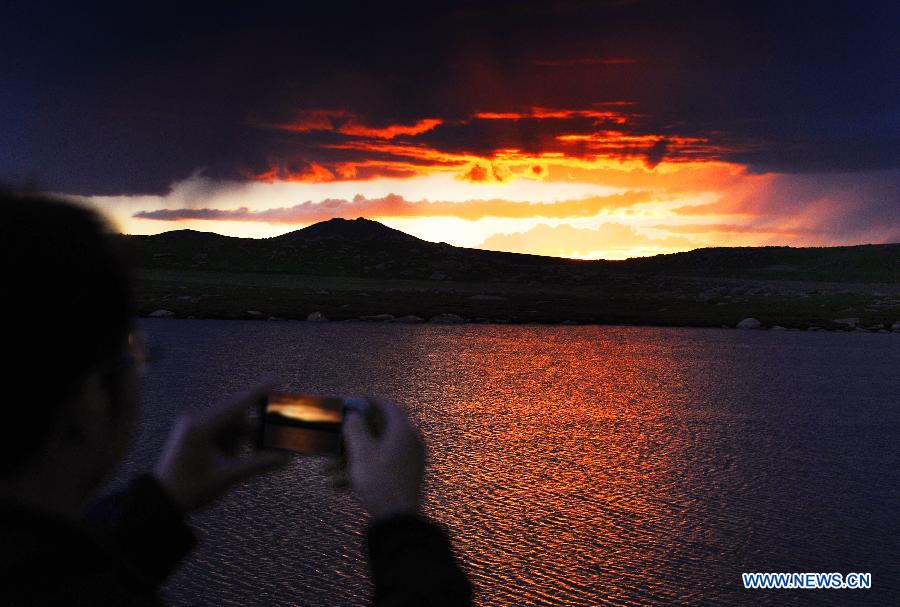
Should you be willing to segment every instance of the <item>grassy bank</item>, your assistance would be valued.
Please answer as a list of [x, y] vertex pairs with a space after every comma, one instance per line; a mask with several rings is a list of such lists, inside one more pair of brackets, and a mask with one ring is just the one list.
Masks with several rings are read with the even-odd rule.
[[378, 316], [416, 316], [426, 320], [441, 314], [455, 314], [470, 322], [616, 324], [707, 327], [732, 326], [747, 317], [757, 318], [765, 326], [779, 325], [788, 328], [852, 329], [854, 323], [834, 321], [858, 318], [857, 326], [874, 330], [889, 328], [900, 319], [900, 285], [721, 279], [682, 277], [608, 277], [588, 285], [536, 285], [513, 283], [385, 279], [277, 274], [145, 269], [139, 272], [139, 310], [144, 316], [163, 309], [180, 318], [252, 319], [306, 319], [312, 312], [320, 312], [331, 320], [347, 320]]

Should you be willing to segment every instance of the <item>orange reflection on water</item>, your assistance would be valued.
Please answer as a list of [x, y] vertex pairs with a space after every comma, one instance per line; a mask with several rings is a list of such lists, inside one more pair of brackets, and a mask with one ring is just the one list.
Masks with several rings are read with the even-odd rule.
[[454, 353], [428, 351], [426, 343], [449, 343], [432, 335], [422, 341], [414, 382], [404, 390], [416, 395], [416, 415], [431, 448], [431, 472], [426, 493], [427, 512], [449, 526], [479, 589], [481, 605], [535, 604], [643, 604], [635, 596], [651, 597], [658, 602], [693, 595], [697, 590], [653, 573], [677, 560], [679, 547], [704, 540], [700, 509], [686, 477], [701, 471], [683, 469], [698, 438], [684, 420], [686, 362], [672, 344], [625, 330], [526, 328], [481, 331], [478, 340], [452, 339]]

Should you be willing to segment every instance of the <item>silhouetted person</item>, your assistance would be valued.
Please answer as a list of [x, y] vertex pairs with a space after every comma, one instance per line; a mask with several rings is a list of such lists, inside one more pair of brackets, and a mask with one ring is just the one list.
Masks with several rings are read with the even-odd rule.
[[[253, 434], [247, 411], [260, 401], [259, 391], [212, 410], [180, 418], [153, 473], [136, 477], [122, 493], [89, 503], [93, 493], [117, 466], [125, 451], [137, 417], [138, 397], [137, 369], [143, 358], [133, 337], [134, 299], [128, 267], [116, 251], [116, 240], [94, 212], [41, 196], [0, 192], [0, 264], [4, 399], [0, 421], [0, 605], [159, 605], [158, 586], [196, 542], [184, 517], [224, 493], [234, 484], [285, 462], [282, 453], [238, 449]], [[455, 562], [444, 531], [418, 515], [423, 463], [423, 445], [402, 411], [390, 402], [375, 402], [384, 419], [384, 431], [375, 438], [359, 415], [349, 412], [344, 425], [350, 485], [370, 514], [367, 543], [377, 606], [470, 604], [471, 587]]]

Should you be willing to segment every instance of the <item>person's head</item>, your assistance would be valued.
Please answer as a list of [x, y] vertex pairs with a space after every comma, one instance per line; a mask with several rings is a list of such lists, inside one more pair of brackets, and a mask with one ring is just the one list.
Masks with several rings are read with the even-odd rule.
[[101, 218], [90, 210], [46, 196], [0, 190], [0, 280], [3, 286], [0, 305], [3, 332], [2, 383], [2, 422], [0, 426], [0, 480], [8, 484], [22, 478], [32, 482], [71, 482], [87, 495], [114, 467], [123, 454], [136, 413], [135, 362], [129, 347], [133, 323], [134, 303], [129, 269], [118, 251], [118, 241]]

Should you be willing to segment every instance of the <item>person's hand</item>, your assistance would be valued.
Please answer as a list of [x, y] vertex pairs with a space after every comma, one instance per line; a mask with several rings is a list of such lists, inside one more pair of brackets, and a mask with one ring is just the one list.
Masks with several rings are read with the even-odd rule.
[[186, 513], [215, 500], [237, 482], [286, 463], [287, 455], [274, 451], [253, 451], [249, 453], [242, 449], [243, 445], [252, 443], [255, 428], [248, 415], [249, 410], [258, 405], [265, 394], [267, 387], [260, 387], [233, 401], [204, 412], [197, 412], [181, 415], [169, 436], [163, 454], [154, 471], [156, 477], [167, 492]]
[[381, 400], [369, 400], [383, 420], [380, 436], [374, 436], [369, 429], [364, 415], [352, 410], [346, 412], [342, 430], [347, 452], [347, 472], [351, 487], [369, 513], [373, 521], [399, 514], [418, 512], [421, 487], [424, 471], [424, 445], [404, 413], [396, 404]]

